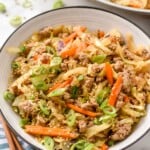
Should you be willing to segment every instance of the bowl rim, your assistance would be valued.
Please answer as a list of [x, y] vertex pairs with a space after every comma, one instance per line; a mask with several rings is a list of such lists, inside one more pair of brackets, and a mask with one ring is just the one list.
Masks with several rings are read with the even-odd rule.
[[105, 4], [105, 5], [113, 7], [121, 10], [128, 11], [135, 13], [143, 14], [150, 15], [150, 10], [148, 9], [135, 8], [127, 6], [116, 4], [118, 3], [114, 3], [108, 0], [95, 0], [98, 2]]
[[[145, 31], [134, 22], [129, 19], [126, 18], [121, 15], [107, 10], [96, 7], [90, 6], [81, 6], [75, 5], [77, 6], [69, 6], [61, 8], [55, 9], [50, 10], [42, 12], [34, 16], [27, 20], [23, 23], [9, 35], [5, 42], [3, 43], [0, 49], [0, 55], [1, 53], [3, 48], [4, 48], [8, 41], [20, 28], [29, 22], [37, 17], [41, 16], [45, 14], [50, 13], [54, 11], [57, 11], [65, 9], [89, 9], [99, 11], [101, 11], [112, 14], [119, 17], [119, 18], [123, 19], [127, 21], [138, 28], [140, 30], [149, 38], [150, 38], [150, 37], [146, 31]], [[15, 134], [28, 144], [32, 147], [40, 150], [40, 148], [27, 141], [23, 136], [18, 133], [15, 129], [9, 122], [3, 113], [1, 109], [0, 108], [0, 113], [6, 121], [8, 125]], [[150, 127], [142, 134], [141, 135], [141, 136], [133, 142], [132, 142], [122, 149], [119, 150], [123, 150], [127, 148], [128, 148], [137, 142], [141, 139], [150, 131]]]

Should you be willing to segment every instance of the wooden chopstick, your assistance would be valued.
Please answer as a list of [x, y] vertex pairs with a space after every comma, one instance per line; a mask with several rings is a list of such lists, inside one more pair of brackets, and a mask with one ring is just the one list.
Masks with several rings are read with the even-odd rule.
[[23, 149], [20, 144], [18, 140], [15, 136], [14, 134], [9, 128], [7, 124], [1, 115], [0, 116], [0, 120], [2, 123], [6, 137], [7, 138], [10, 150], [23, 150]]
[[11, 150], [16, 150], [13, 139], [12, 139], [9, 128], [8, 127], [2, 116], [0, 114], [0, 119], [2, 123], [6, 137], [8, 141], [9, 147]]
[[23, 150], [23, 149], [18, 140], [14, 134], [15, 133], [11, 132], [11, 136], [12, 136], [14, 142], [17, 149], [18, 150]]

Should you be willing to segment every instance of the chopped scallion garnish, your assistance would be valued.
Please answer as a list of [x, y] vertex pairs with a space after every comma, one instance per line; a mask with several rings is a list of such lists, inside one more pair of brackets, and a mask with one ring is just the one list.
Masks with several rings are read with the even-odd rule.
[[5, 91], [4, 94], [4, 99], [10, 102], [11, 102], [15, 99], [15, 95], [12, 93], [8, 91]]
[[22, 17], [20, 16], [13, 16], [10, 20], [10, 24], [15, 27], [16, 27], [22, 24]]
[[0, 1], [0, 12], [2, 13], [6, 12], [6, 6], [2, 3]]
[[57, 9], [65, 6], [64, 5], [64, 4], [62, 0], [55, 0], [53, 5], [53, 9]]

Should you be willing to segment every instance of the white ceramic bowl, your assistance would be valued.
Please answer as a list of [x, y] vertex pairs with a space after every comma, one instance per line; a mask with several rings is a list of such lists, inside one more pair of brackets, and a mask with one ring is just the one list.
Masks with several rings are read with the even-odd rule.
[[[55, 25], [67, 24], [76, 25], [82, 25], [87, 26], [90, 30], [101, 29], [107, 31], [111, 30], [112, 28], [116, 28], [124, 34], [130, 31], [133, 35], [136, 43], [145, 45], [146, 46], [150, 45], [150, 40], [148, 36], [142, 31], [138, 27], [127, 20], [120, 17], [114, 14], [101, 10], [95, 8], [83, 7], [70, 7], [61, 9], [45, 12], [33, 18], [26, 22], [17, 29], [7, 40], [3, 46], [1, 50], [0, 57], [0, 67], [1, 71], [0, 76], [0, 106], [2, 113], [7, 121], [11, 128], [26, 141], [36, 147], [36, 148], [43, 149], [45, 148], [39, 143], [31, 136], [25, 133], [23, 129], [19, 125], [19, 116], [13, 112], [11, 108], [7, 102], [3, 98], [3, 93], [7, 88], [8, 82], [8, 78], [10, 74], [11, 68], [11, 62], [14, 58], [14, 56], [10, 54], [6, 51], [7, 47], [14, 46], [18, 46], [20, 42], [21, 42], [28, 38], [33, 32], [37, 31], [43, 27], [50, 25], [52, 26]], [[141, 137], [149, 130], [150, 126], [150, 105], [147, 109], [147, 114], [140, 122], [133, 133], [129, 137], [123, 141], [110, 148], [110, 150], [120, 150], [125, 148], [137, 141]]]
[[150, 15], [150, 9], [142, 9], [130, 7], [125, 6], [114, 3], [109, 0], [97, 0], [97, 1], [106, 5], [111, 6], [118, 9], [122, 9], [126, 11], [129, 11], [142, 14]]

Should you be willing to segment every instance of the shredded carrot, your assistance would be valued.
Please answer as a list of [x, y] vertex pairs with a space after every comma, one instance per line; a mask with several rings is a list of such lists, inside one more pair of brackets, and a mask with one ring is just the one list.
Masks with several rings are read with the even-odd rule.
[[65, 37], [63, 41], [64, 41], [65, 44], [69, 43], [71, 41], [78, 36], [87, 29], [85, 28], [87, 27], [81, 26], [75, 30], [76, 31], [72, 33], [67, 37]]
[[37, 61], [39, 58], [39, 54], [35, 54], [33, 57], [34, 61]]
[[66, 50], [61, 51], [60, 54], [61, 57], [64, 58], [71, 56], [75, 56], [77, 50], [77, 46], [72, 46], [72, 47]]
[[[42, 63], [43, 64], [49, 64], [50, 62], [50, 57], [44, 57], [40, 60]], [[37, 60], [39, 59], [41, 54], [35, 54], [33, 57], [34, 62], [35, 61], [39, 61]]]
[[109, 147], [105, 144], [103, 144], [101, 148], [101, 150], [108, 150]]
[[99, 115], [99, 113], [92, 112], [79, 107], [73, 104], [69, 103], [67, 103], [67, 107], [68, 107], [74, 110], [75, 111], [80, 113], [91, 117], [95, 117]]
[[109, 99], [108, 98], [108, 103], [113, 106], [116, 104], [117, 98], [121, 90], [122, 86], [123, 80], [122, 76], [119, 76], [117, 80], [113, 86], [112, 89]]
[[83, 31], [84, 33], [87, 28], [84, 26], [80, 26], [80, 27], [76, 29], [77, 34], [80, 35]]
[[63, 40], [65, 44], [69, 43], [70, 41], [74, 39], [77, 35], [77, 34], [78, 33], [74, 32], [68, 36], [63, 39], [65, 40]]
[[105, 67], [106, 75], [107, 79], [111, 86], [113, 83], [113, 71], [111, 66], [110, 63], [106, 62], [108, 63], [105, 63]]
[[73, 133], [72, 134], [69, 130], [60, 128], [55, 128], [45, 127], [37, 125], [26, 125], [25, 127], [25, 131], [30, 134], [35, 135], [45, 135], [53, 137], [58, 137], [56, 136], [66, 138], [72, 138], [72, 139], [77, 137], [77, 134]]
[[70, 84], [71, 84], [71, 83], [73, 79], [73, 77], [71, 77], [66, 80], [66, 81], [59, 83], [54, 84], [49, 90], [49, 92], [50, 92], [54, 90], [59, 88], [63, 88]]
[[105, 33], [104, 31], [99, 31], [98, 34], [99, 39], [100, 38], [104, 37]]

